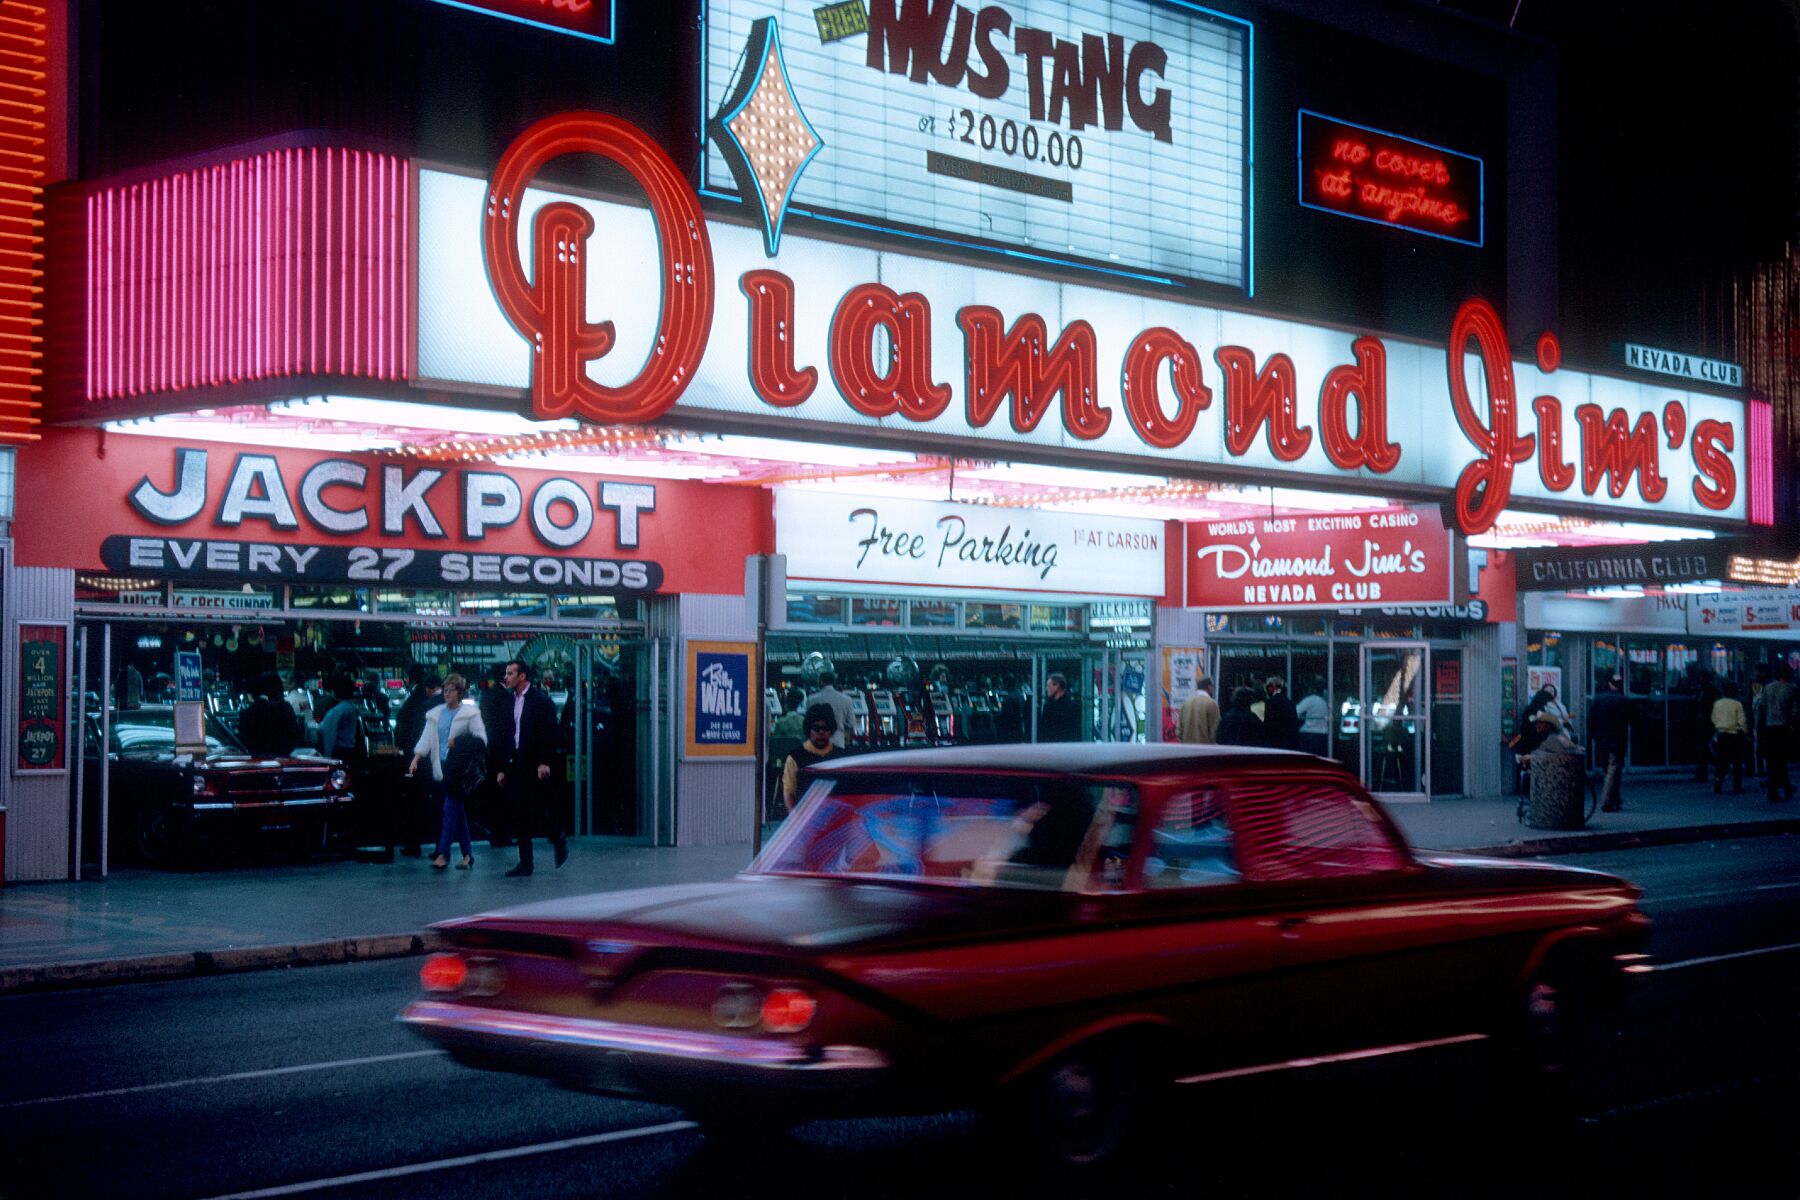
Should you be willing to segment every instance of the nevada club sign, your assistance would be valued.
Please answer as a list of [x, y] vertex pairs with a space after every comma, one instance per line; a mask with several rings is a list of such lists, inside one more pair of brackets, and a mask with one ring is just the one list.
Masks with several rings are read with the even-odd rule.
[[[1201, 466], [1213, 478], [1380, 489], [1389, 495], [1445, 499], [1451, 520], [1467, 535], [1487, 531], [1508, 504], [1528, 503], [1722, 523], [1745, 519], [1748, 463], [1744, 403], [1726, 397], [1564, 368], [1556, 336], [1542, 334], [1529, 361], [1515, 361], [1500, 314], [1481, 298], [1463, 303], [1437, 346], [791, 236], [770, 259], [757, 229], [707, 220], [683, 173], [647, 134], [611, 115], [576, 112], [543, 120], [522, 133], [486, 182], [432, 169], [420, 172], [418, 383], [525, 389], [536, 416], [621, 424], [725, 413], [746, 427], [894, 437], [978, 453], [996, 443], [1163, 469]], [[541, 166], [564, 154], [594, 154], [623, 168], [647, 196], [647, 207], [527, 190]]]

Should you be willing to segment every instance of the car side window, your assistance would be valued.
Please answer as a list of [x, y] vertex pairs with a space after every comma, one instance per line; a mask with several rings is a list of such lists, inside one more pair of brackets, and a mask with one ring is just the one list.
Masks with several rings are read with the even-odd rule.
[[1222, 792], [1209, 788], [1176, 794], [1165, 801], [1146, 854], [1142, 876], [1144, 888], [1155, 890], [1212, 886], [1241, 880], [1234, 842]]
[[1368, 874], [1402, 869], [1407, 858], [1369, 801], [1328, 779], [1295, 781], [1245, 782], [1232, 786], [1239, 855], [1246, 877], [1258, 880], [1288, 880]]

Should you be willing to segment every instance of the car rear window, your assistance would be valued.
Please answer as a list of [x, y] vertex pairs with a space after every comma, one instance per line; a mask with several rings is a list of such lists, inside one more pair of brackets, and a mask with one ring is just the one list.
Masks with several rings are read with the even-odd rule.
[[1247, 782], [1233, 785], [1236, 845], [1246, 877], [1263, 880], [1285, 880], [1365, 874], [1400, 869], [1406, 865], [1405, 854], [1367, 801], [1327, 781]]
[[761, 873], [901, 877], [983, 886], [1079, 891], [1115, 888], [1123, 880], [1136, 795], [1126, 787], [1055, 780], [1002, 779], [870, 784], [850, 778], [818, 780], [803, 796], [797, 810], [750, 870]]

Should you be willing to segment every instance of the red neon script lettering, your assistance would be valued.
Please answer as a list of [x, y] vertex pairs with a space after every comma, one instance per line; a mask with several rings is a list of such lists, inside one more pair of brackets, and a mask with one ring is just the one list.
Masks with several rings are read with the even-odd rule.
[[1047, 354], [1043, 349], [1048, 340], [1046, 321], [1036, 313], [1023, 314], [1004, 334], [1002, 313], [989, 306], [971, 305], [957, 312], [965, 340], [968, 421], [973, 428], [988, 425], [1004, 399], [1011, 398], [1010, 421], [1015, 432], [1027, 433], [1036, 427], [1049, 407], [1051, 397], [1061, 393], [1065, 426], [1078, 437], [1093, 438], [1106, 431], [1111, 416], [1097, 404], [1097, 337], [1090, 323], [1077, 320], [1067, 327]]
[[749, 373], [752, 387], [764, 402], [777, 407], [790, 407], [804, 402], [813, 392], [819, 379], [816, 367], [796, 368], [794, 354], [795, 285], [789, 277], [775, 270], [752, 270], [740, 277], [739, 286], [750, 302]]
[[[1183, 442], [1191, 432], [1200, 411], [1210, 406], [1212, 396], [1202, 379], [1199, 356], [1194, 347], [1170, 329], [1159, 327], [1144, 331], [1133, 342], [1126, 354], [1122, 383], [1127, 412], [1134, 431], [1150, 446], [1170, 450]], [[1161, 366], [1167, 360], [1178, 402], [1175, 417], [1169, 418], [1164, 411], [1157, 386]]]
[[[1320, 392], [1320, 418], [1322, 441], [1327, 457], [1340, 469], [1353, 470], [1365, 467], [1378, 472], [1389, 472], [1399, 463], [1401, 448], [1387, 439], [1386, 351], [1380, 340], [1363, 336], [1352, 343], [1357, 364], [1336, 366], [1327, 374]], [[1350, 433], [1349, 402], [1353, 396], [1358, 402], [1357, 433]]]
[[[851, 407], [866, 415], [877, 417], [899, 414], [915, 421], [927, 421], [946, 410], [951, 394], [949, 386], [931, 380], [930, 310], [928, 300], [919, 293], [898, 294], [884, 285], [871, 283], [855, 286], [844, 295], [834, 315], [830, 335], [830, 367], [834, 380]], [[886, 332], [891, 349], [887, 368], [878, 370], [872, 360], [874, 332], [879, 328]]]
[[[713, 260], [706, 225], [693, 190], [662, 148], [632, 124], [603, 113], [575, 112], [544, 119], [529, 127], [505, 152], [490, 179], [483, 230], [486, 265], [499, 305], [511, 324], [532, 343], [532, 402], [540, 420], [578, 415], [597, 422], [639, 423], [653, 420], [672, 407], [691, 380], [705, 350], [714, 304]], [[646, 192], [661, 247], [663, 302], [653, 349], [638, 376], [619, 388], [599, 384], [586, 377], [585, 365], [609, 352], [614, 339], [612, 322], [587, 323], [584, 313], [586, 266], [585, 243], [595, 226], [587, 211], [570, 202], [554, 202], [540, 209], [534, 221], [534, 281], [527, 281], [517, 254], [519, 215], [526, 186], [546, 162], [571, 153], [590, 153], [621, 165]]]
[[[1465, 436], [1483, 456], [1462, 470], [1453, 498], [1457, 522], [1466, 534], [1479, 534], [1491, 528], [1510, 498], [1514, 464], [1527, 460], [1536, 448], [1535, 436], [1517, 436], [1517, 398], [1510, 354], [1502, 321], [1492, 306], [1481, 299], [1465, 301], [1453, 321], [1447, 355], [1447, 375], [1454, 413]], [[1466, 350], [1472, 338], [1485, 376], [1489, 413], [1485, 422], [1471, 401], [1464, 372]]]

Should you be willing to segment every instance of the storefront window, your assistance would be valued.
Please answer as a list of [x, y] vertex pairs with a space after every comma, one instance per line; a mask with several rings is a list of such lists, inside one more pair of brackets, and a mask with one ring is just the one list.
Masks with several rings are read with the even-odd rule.
[[371, 612], [371, 600], [368, 590], [346, 586], [331, 586], [303, 587], [297, 586], [291, 589], [290, 605], [295, 609], [308, 609], [324, 611], [352, 611]]
[[1342, 638], [1361, 638], [1366, 632], [1366, 623], [1358, 618], [1334, 618], [1331, 622], [1331, 629], [1334, 636]]
[[454, 614], [453, 594], [447, 591], [412, 589], [377, 589], [375, 593], [375, 611], [390, 613], [408, 613], [421, 617], [447, 617]]
[[171, 590], [171, 605], [176, 608], [218, 612], [244, 612], [269, 611], [278, 607], [281, 598], [279, 588], [254, 588], [248, 585], [238, 588], [223, 587], [219, 588], [190, 587], [177, 584]]
[[815, 594], [789, 594], [787, 601], [787, 619], [790, 624], [826, 624], [839, 625], [848, 623], [847, 615], [848, 601], [846, 597]]
[[549, 614], [549, 599], [547, 595], [532, 593], [471, 593], [459, 595], [458, 608], [461, 615], [476, 617], [534, 617], [547, 618]]
[[1290, 618], [1290, 632], [1296, 636], [1315, 637], [1324, 637], [1329, 634], [1330, 626], [1326, 618], [1319, 616], [1303, 615]]
[[608, 595], [559, 595], [555, 597], [557, 617], [562, 620], [626, 621], [636, 619], [636, 599], [628, 599], [622, 602], [619, 597]]
[[1079, 633], [1082, 629], [1082, 610], [1076, 606], [1046, 605], [1031, 605], [1030, 627], [1033, 631], [1044, 632]]
[[957, 623], [957, 601], [934, 601], [914, 600], [909, 602], [909, 624], [914, 627], [931, 628], [954, 628]]
[[1203, 616], [1205, 634], [1211, 635], [1228, 632], [1230, 628], [1229, 614], [1206, 612]]
[[969, 602], [966, 609], [966, 624], [971, 628], [1010, 630], [1021, 630], [1024, 622], [1024, 606], [1019, 604], [979, 602]]
[[123, 606], [154, 607], [162, 605], [165, 601], [164, 587], [160, 581], [138, 578], [103, 575], [77, 574], [76, 579], [75, 599], [77, 604], [114, 604]]
[[1597, 694], [1605, 689], [1608, 682], [1614, 674], [1623, 675], [1621, 664], [1621, 646], [1603, 639], [1595, 639], [1590, 652], [1593, 679], [1592, 694]]
[[1264, 634], [1281, 631], [1283, 619], [1277, 615], [1245, 614], [1231, 614], [1229, 620], [1229, 631], [1235, 633], [1257, 633]]
[[851, 624], [861, 626], [878, 626], [889, 627], [901, 625], [903, 601], [895, 598], [854, 598], [851, 602]]

